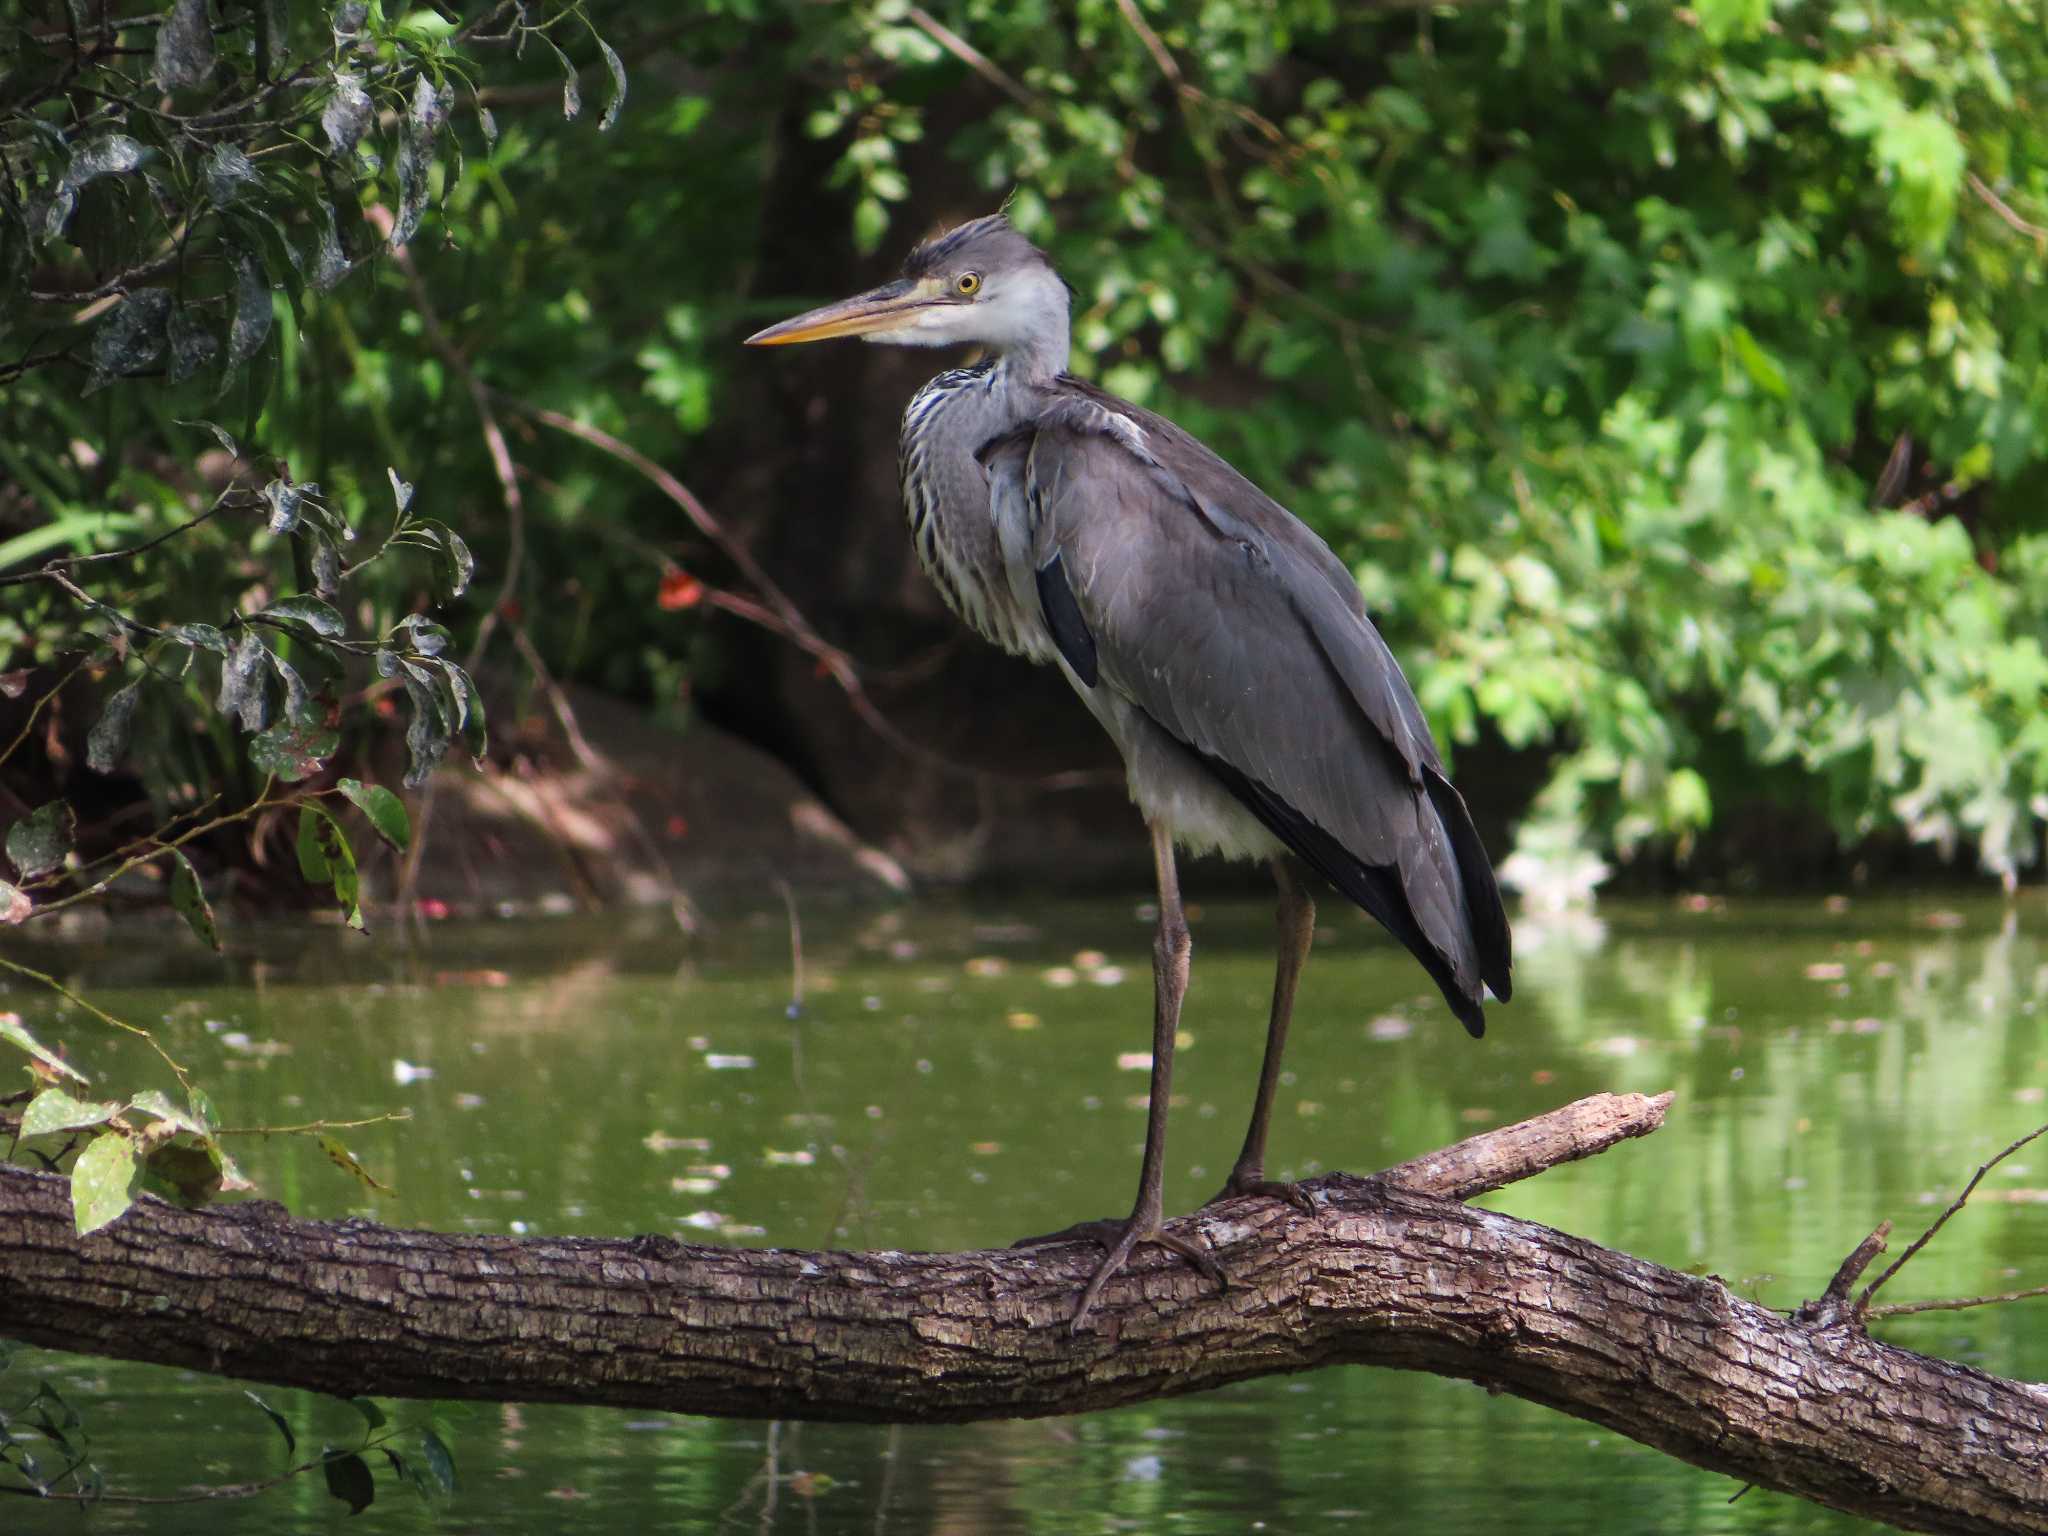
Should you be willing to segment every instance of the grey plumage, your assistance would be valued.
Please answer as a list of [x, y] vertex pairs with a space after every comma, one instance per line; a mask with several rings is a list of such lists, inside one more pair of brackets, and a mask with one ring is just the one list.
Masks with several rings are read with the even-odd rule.
[[900, 458], [905, 507], [917, 556], [950, 606], [977, 632], [1007, 650], [1059, 668], [1123, 753], [1131, 795], [1153, 828], [1161, 891], [1152, 1111], [1138, 1205], [1084, 1296], [1076, 1326], [1136, 1241], [1159, 1241], [1207, 1262], [1158, 1228], [1166, 1084], [1187, 959], [1172, 845], [1272, 861], [1282, 889], [1282, 945], [1266, 1059], [1246, 1145], [1224, 1193], [1299, 1194], [1262, 1177], [1267, 1116], [1313, 906], [1287, 871], [1290, 854], [1379, 919], [1419, 960], [1472, 1034], [1481, 1033], [1486, 989], [1505, 1001], [1511, 990], [1511, 937], [1493, 875], [1463, 802], [1448, 780], [1420, 709], [1344, 566], [1312, 531], [1173, 423], [1066, 373], [1068, 291], [1043, 255], [998, 215], [962, 226], [914, 250], [899, 281], [766, 330], [751, 340], [765, 344], [847, 334], [904, 345], [982, 344], [989, 360], [940, 374], [916, 394], [905, 413]]

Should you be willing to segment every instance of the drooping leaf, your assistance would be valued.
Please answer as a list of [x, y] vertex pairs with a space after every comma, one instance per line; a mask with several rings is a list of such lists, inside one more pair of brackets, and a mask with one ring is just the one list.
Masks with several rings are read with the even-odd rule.
[[338, 1138], [324, 1133], [318, 1137], [319, 1145], [334, 1164], [375, 1192], [389, 1194], [391, 1189], [371, 1175]]
[[5, 1040], [24, 1050], [52, 1074], [68, 1077], [82, 1084], [89, 1083], [89, 1079], [41, 1044], [22, 1024], [18, 1013], [0, 1013], [0, 1040]]
[[451, 528], [441, 525], [439, 529], [439, 545], [443, 559], [444, 576], [447, 582], [447, 598], [460, 597], [467, 589], [475, 571], [475, 560], [465, 541]]
[[169, 378], [174, 383], [186, 381], [210, 365], [219, 354], [221, 344], [200, 311], [193, 305], [181, 305], [173, 310], [167, 325], [167, 335], [170, 352]]
[[206, 0], [177, 0], [158, 28], [155, 48], [154, 73], [159, 84], [166, 92], [200, 84], [212, 70], [215, 60], [215, 49]]
[[210, 433], [222, 449], [233, 458], [239, 459], [242, 455], [236, 439], [218, 424], [210, 420], [200, 418], [196, 419], [180, 419], [177, 424], [202, 429]]
[[386, 1414], [375, 1401], [367, 1397], [358, 1396], [348, 1399], [350, 1406], [355, 1409], [363, 1419], [367, 1430], [373, 1433], [384, 1426], [388, 1421]]
[[374, 1481], [368, 1465], [360, 1455], [330, 1447], [323, 1465], [327, 1489], [332, 1496], [348, 1505], [350, 1514], [354, 1515], [369, 1507], [375, 1498]]
[[4, 841], [6, 854], [24, 880], [32, 880], [61, 866], [72, 847], [75, 817], [66, 801], [56, 800], [44, 804], [11, 826]]
[[302, 878], [313, 884], [327, 884], [331, 879], [331, 868], [324, 852], [318, 826], [325, 813], [319, 807], [309, 802], [301, 806], [295, 849]]
[[539, 33], [540, 38], [554, 53], [563, 72], [563, 115], [566, 120], [572, 120], [579, 115], [582, 103], [577, 68], [563, 49], [544, 33]]
[[318, 771], [321, 766], [339, 748], [339, 733], [323, 723], [286, 719], [257, 734], [249, 744], [250, 762], [260, 771], [291, 782], [300, 781]]
[[309, 563], [315, 586], [315, 595], [323, 599], [333, 598], [339, 592], [341, 573], [340, 555], [334, 543], [322, 533], [315, 532], [310, 535], [310, 550]]
[[19, 1134], [25, 1138], [106, 1123], [122, 1111], [123, 1105], [118, 1101], [89, 1101], [78, 1099], [60, 1088], [52, 1087], [43, 1090], [32, 1099], [22, 1114]]
[[442, 705], [433, 686], [413, 674], [420, 669], [414, 664], [401, 662], [404, 667], [403, 682], [413, 713], [405, 735], [411, 763], [403, 781], [407, 788], [418, 788], [425, 784], [446, 754], [452, 738], [452, 729], [443, 717]]
[[296, 1437], [285, 1417], [254, 1390], [245, 1389], [245, 1394], [272, 1423], [284, 1440], [287, 1460], [296, 1456]]
[[402, 852], [408, 847], [410, 835], [409, 817], [403, 802], [396, 794], [379, 785], [366, 785], [356, 779], [344, 777], [337, 781], [337, 786], [345, 797], [361, 810], [379, 836], [394, 849]]
[[166, 1122], [173, 1127], [203, 1138], [211, 1134], [211, 1128], [196, 1115], [177, 1106], [163, 1091], [152, 1089], [139, 1092], [131, 1098], [128, 1108]]
[[448, 1444], [434, 1428], [421, 1431], [420, 1440], [421, 1460], [432, 1483], [432, 1490], [444, 1496], [453, 1495], [457, 1486], [454, 1458]]
[[132, 1202], [129, 1191], [136, 1170], [133, 1145], [129, 1138], [114, 1131], [97, 1135], [77, 1158], [71, 1175], [75, 1225], [80, 1236], [102, 1228], [120, 1216]]
[[[265, 617], [289, 620], [306, 626], [325, 638], [341, 638], [346, 632], [346, 622], [338, 611], [326, 602], [312, 596], [294, 596], [281, 599], [261, 611]], [[300, 489], [318, 490], [309, 485]]]
[[201, 885], [195, 869], [181, 849], [172, 849], [172, 864], [169, 885], [169, 896], [173, 909], [183, 917], [196, 936], [218, 954], [223, 948], [214, 914]]
[[268, 648], [257, 631], [247, 628], [222, 666], [222, 681], [216, 707], [224, 714], [237, 714], [244, 731], [261, 731], [268, 719], [268, 699], [263, 680], [267, 670], [266, 659]]
[[400, 124], [397, 169], [399, 188], [399, 204], [389, 243], [395, 248], [409, 242], [416, 233], [426, 207], [434, 139], [447, 116], [447, 99], [424, 73], [418, 77], [405, 120]]
[[262, 349], [270, 334], [273, 324], [272, 288], [262, 263], [254, 254], [245, 251], [237, 254], [234, 316], [230, 327], [228, 360], [230, 369], [245, 362]]
[[135, 139], [124, 134], [112, 133], [89, 140], [73, 149], [44, 218], [44, 236], [53, 239], [62, 233], [77, 205], [79, 190], [103, 176], [128, 174], [140, 168], [150, 157], [151, 151]]
[[139, 698], [141, 678], [118, 690], [109, 698], [87, 739], [87, 762], [92, 771], [103, 774], [112, 773], [126, 750], [135, 709]]
[[318, 704], [297, 669], [273, 652], [270, 657], [272, 667], [285, 687], [285, 717], [287, 721], [302, 726], [315, 726], [325, 722], [325, 713]]
[[260, 175], [255, 164], [241, 148], [231, 142], [221, 142], [209, 153], [204, 164], [204, 177], [208, 195], [215, 204], [224, 206], [237, 200], [245, 187], [260, 182]]
[[374, 116], [374, 104], [362, 87], [359, 77], [349, 71], [337, 71], [333, 81], [333, 92], [321, 113], [321, 126], [333, 156], [345, 160], [350, 157]]
[[422, 656], [431, 657], [440, 655], [451, 643], [452, 637], [446, 628], [423, 614], [414, 612], [401, 619], [397, 627], [407, 633], [416, 652]]
[[360, 906], [360, 886], [355, 857], [341, 826], [324, 807], [310, 800], [302, 805], [296, 847], [301, 873], [309, 882], [330, 884], [351, 928], [360, 929], [364, 926]]
[[267, 524], [270, 532], [275, 535], [288, 534], [297, 523], [304, 496], [304, 489], [283, 479], [273, 479], [263, 489], [261, 494], [271, 508]]
[[94, 329], [91, 346], [91, 372], [84, 389], [89, 395], [116, 378], [138, 372], [154, 363], [165, 348], [173, 299], [168, 288], [150, 287], [133, 290]]
[[337, 47], [346, 47], [361, 37], [368, 12], [368, 7], [364, 0], [348, 0], [342, 4], [336, 6], [331, 15], [330, 22]]
[[598, 125], [600, 132], [612, 129], [626, 102], [628, 89], [626, 72], [621, 58], [608, 42], [597, 36], [596, 41], [612, 78], [612, 93]]
[[321, 217], [318, 222], [317, 243], [313, 251], [310, 281], [315, 293], [329, 293], [346, 278], [353, 267], [341, 240], [337, 217], [333, 206], [323, 199], [320, 204]]

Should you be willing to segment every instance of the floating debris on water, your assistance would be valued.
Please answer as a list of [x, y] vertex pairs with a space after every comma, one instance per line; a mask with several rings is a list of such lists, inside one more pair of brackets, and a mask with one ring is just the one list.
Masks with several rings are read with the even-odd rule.
[[769, 1149], [764, 1152], [764, 1159], [767, 1165], [777, 1167], [786, 1166], [805, 1167], [813, 1165], [816, 1160], [816, 1153], [807, 1149], [784, 1151]]
[[1048, 969], [1042, 973], [1042, 979], [1047, 985], [1057, 988], [1066, 988], [1074, 986], [1079, 978], [1075, 969], [1067, 966], [1055, 966]]
[[403, 1086], [414, 1082], [432, 1079], [435, 1075], [435, 1069], [430, 1066], [411, 1063], [401, 1059], [395, 1059], [392, 1065], [392, 1075], [394, 1083]]
[[1012, 1011], [1007, 1014], [1005, 1020], [1008, 1027], [1014, 1030], [1025, 1031], [1038, 1029], [1042, 1024], [1038, 1014], [1026, 1011]]
[[1005, 976], [1010, 968], [1008, 960], [998, 956], [987, 955], [970, 958], [962, 967], [967, 974], [976, 978], [991, 979]]
[[1152, 1064], [1152, 1055], [1148, 1052], [1125, 1052], [1118, 1055], [1116, 1064], [1119, 1070], [1132, 1071], [1150, 1071]]
[[1840, 980], [1846, 973], [1846, 966], [1840, 962], [1817, 962], [1805, 966], [1803, 973], [1806, 978], [1812, 980]]
[[1369, 1038], [1376, 1041], [1391, 1041], [1405, 1038], [1413, 1033], [1414, 1027], [1412, 1022], [1397, 1015], [1378, 1016], [1368, 1023], [1366, 1031]]
[[752, 1070], [756, 1064], [754, 1056], [743, 1054], [708, 1053], [704, 1058], [706, 1067], [712, 1071], [735, 1070]]

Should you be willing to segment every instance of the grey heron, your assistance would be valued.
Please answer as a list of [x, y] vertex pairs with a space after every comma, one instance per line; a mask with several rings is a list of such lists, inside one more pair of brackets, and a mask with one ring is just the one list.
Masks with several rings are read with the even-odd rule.
[[1224, 1277], [1203, 1247], [1162, 1229], [1163, 1161], [1173, 1055], [1192, 949], [1175, 866], [1175, 846], [1269, 862], [1278, 883], [1279, 952], [1263, 1063], [1244, 1145], [1218, 1199], [1261, 1193], [1313, 1210], [1302, 1190], [1264, 1177], [1268, 1126], [1298, 979], [1314, 935], [1315, 905], [1302, 872], [1312, 871], [1379, 921], [1417, 958], [1472, 1036], [1482, 1034], [1484, 996], [1510, 997], [1511, 939], [1497, 884], [1464, 802], [1449, 781], [1415, 696], [1367, 614], [1352, 574], [1309, 528], [1175, 424], [1068, 373], [1071, 292], [1046, 256], [999, 214], [963, 224], [914, 248], [899, 279], [759, 331], [749, 345], [778, 345], [845, 336], [894, 345], [981, 347], [981, 361], [939, 374], [914, 395], [902, 420], [899, 475], [918, 560], [951, 608], [980, 635], [1006, 650], [1059, 669], [1123, 754], [1130, 793], [1149, 827], [1158, 890], [1149, 1114], [1138, 1194], [1129, 1218], [1083, 1223], [1042, 1240], [1090, 1237], [1107, 1250], [1071, 1318], [1076, 1332], [1138, 1243], [1156, 1243], [1182, 1255], [1220, 1286]]

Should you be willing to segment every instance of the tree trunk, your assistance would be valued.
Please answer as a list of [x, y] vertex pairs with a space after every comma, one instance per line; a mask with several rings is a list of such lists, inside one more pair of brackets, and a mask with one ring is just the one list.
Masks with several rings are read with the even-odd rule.
[[2048, 1530], [2048, 1392], [1877, 1342], [1838, 1301], [1879, 1243], [1865, 1243], [1821, 1304], [1789, 1318], [1735, 1296], [1717, 1278], [1682, 1274], [1459, 1200], [1657, 1128], [1670, 1098], [1601, 1095], [1364, 1180], [1337, 1174], [1314, 1181], [1315, 1217], [1267, 1199], [1236, 1200], [1188, 1219], [1232, 1280], [1219, 1296], [1184, 1263], [1148, 1247], [1104, 1293], [1090, 1333], [1071, 1335], [1067, 1324], [1097, 1255], [1085, 1246], [932, 1255], [706, 1248], [665, 1239], [522, 1239], [395, 1230], [366, 1222], [298, 1222], [267, 1201], [190, 1213], [146, 1199], [106, 1230], [78, 1238], [65, 1179], [0, 1167], [0, 1332], [53, 1348], [155, 1362], [340, 1394], [576, 1402], [727, 1416], [931, 1423], [1080, 1412], [1333, 1364], [1375, 1364], [1465, 1378], [1595, 1422], [1703, 1467], [1906, 1528], [1948, 1532]]

